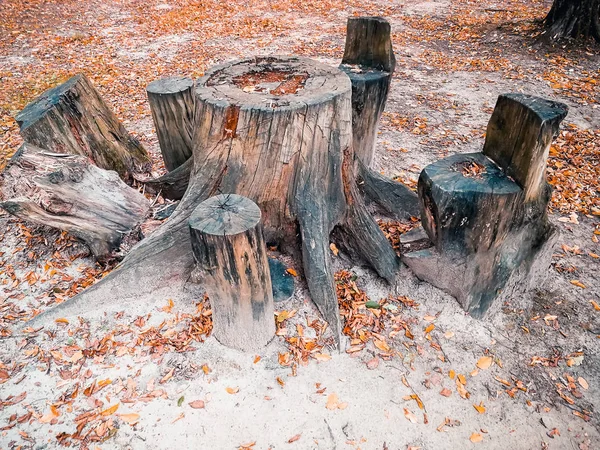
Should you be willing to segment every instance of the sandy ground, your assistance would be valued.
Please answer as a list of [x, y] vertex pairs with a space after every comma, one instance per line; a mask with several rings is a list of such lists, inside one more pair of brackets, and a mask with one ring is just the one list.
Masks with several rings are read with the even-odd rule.
[[[365, 267], [353, 266], [343, 255], [335, 259], [336, 269], [351, 270], [371, 300], [405, 295], [417, 303], [412, 306], [393, 301], [415, 336], [389, 338], [390, 352], [369, 345], [361, 352], [341, 354], [328, 347], [328, 338], [320, 339], [321, 356], [293, 369], [280, 361], [291, 349], [280, 335], [259, 355], [245, 354], [223, 347], [210, 336], [204, 343], [193, 341], [179, 353], [166, 345], [159, 351], [142, 338], [154, 326], [166, 340], [185, 325], [197, 307], [162, 291], [111, 312], [93, 312], [82, 321], [72, 318], [23, 335], [11, 334], [21, 320], [80, 290], [104, 271], [84, 255], [86, 249], [68, 237], [0, 215], [2, 239], [0, 379], [0, 448], [60, 448], [60, 433], [73, 434], [78, 423], [85, 423], [88, 440], [71, 439], [73, 447], [111, 449], [231, 448], [420, 449], [599, 449], [600, 361], [600, 314], [590, 301], [600, 302], [599, 260], [589, 256], [600, 252], [593, 238], [599, 217], [577, 213], [573, 216], [556, 212], [551, 217], [562, 233], [546, 283], [530, 296], [515, 298], [486, 320], [475, 320], [464, 313], [454, 299], [402, 269], [394, 286], [388, 286]], [[58, 31], [102, 36], [102, 44], [123, 61], [118, 80], [128, 76], [123, 66], [148, 65], [157, 53], [162, 68], [171, 61], [178, 72], [192, 75], [219, 61], [247, 54], [301, 53], [335, 65], [341, 56], [345, 18], [354, 13], [384, 14], [392, 23], [398, 64], [381, 129], [375, 167], [387, 175], [414, 182], [423, 166], [445, 155], [481, 149], [485, 127], [498, 94], [509, 91], [526, 92], [564, 101], [572, 108], [565, 122], [586, 131], [600, 128], [597, 89], [584, 99], [572, 95], [575, 90], [556, 88], [542, 75], [553, 69], [548, 49], [538, 47], [530, 36], [534, 29], [530, 14], [543, 15], [549, 2], [494, 2], [406, 1], [326, 6], [308, 2], [304, 8], [290, 2], [289, 9], [266, 2], [242, 12], [252, 19], [266, 21], [261, 33], [231, 33], [227, 25], [244, 23], [240, 10], [226, 13], [223, 31], [204, 39], [176, 22], [150, 39], [134, 16], [136, 2], [95, 4], [86, 10], [75, 30], [64, 24]], [[144, 98], [142, 68], [132, 72], [128, 102], [120, 106], [121, 83], [113, 89], [95, 80], [127, 125], [156, 154], [156, 140]], [[300, 278], [294, 298], [276, 305], [278, 311], [298, 311], [285, 324], [288, 336], [298, 336], [298, 324], [311, 339], [315, 332], [308, 325], [319, 317]], [[36, 45], [35, 38], [26, 45], [14, 43], [10, 54], [0, 55], [5, 80], [13, 82], [44, 56], [26, 50]], [[565, 77], [580, 78], [598, 68], [597, 47], [571, 51]], [[490, 21], [476, 21], [457, 30], [458, 38], [448, 44], [434, 35], [456, 14], [465, 14], [465, 7], [476, 17], [491, 13]], [[165, 17], [186, 2], [151, 2], [143, 6], [153, 17]], [[3, 142], [15, 151], [14, 125], [7, 126]], [[476, 49], [459, 33], [477, 31]], [[492, 357], [491, 367], [477, 369], [477, 364], [484, 355]], [[472, 61], [488, 52], [487, 68]], [[202, 399], [205, 408], [195, 409], [189, 403]], [[147, 76], [170, 74], [168, 69], [158, 69]], [[39, 10], [51, 14], [56, 5], [48, 4]], [[202, 56], [192, 54], [191, 46], [201, 46]], [[571, 284], [578, 279], [586, 289]], [[88, 411], [94, 420], [80, 417]]]

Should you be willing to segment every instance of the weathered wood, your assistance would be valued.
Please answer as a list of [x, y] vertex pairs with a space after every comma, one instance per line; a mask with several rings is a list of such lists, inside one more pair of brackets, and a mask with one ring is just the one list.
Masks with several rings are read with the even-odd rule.
[[172, 171], [167, 173], [161, 177], [149, 180], [141, 180], [153, 193], [161, 193], [163, 197], [173, 200], [180, 200], [187, 189], [190, 179], [191, 172], [193, 168], [194, 162], [191, 156], [187, 161]]
[[548, 38], [551, 42], [567, 38], [593, 37], [600, 43], [600, 0], [554, 0], [552, 7], [544, 21], [544, 25], [545, 31], [543, 36]]
[[196, 266], [210, 299], [213, 319], [213, 334], [222, 344], [244, 351], [255, 351], [261, 349], [273, 338], [275, 331], [273, 297], [269, 265], [262, 231], [260, 210], [256, 204], [247, 198], [233, 194], [213, 196], [198, 205], [190, 217], [189, 222], [192, 248]]
[[420, 216], [420, 206], [417, 194], [410, 189], [405, 185], [383, 176], [369, 168], [360, 161], [358, 163], [359, 176], [359, 187], [365, 198], [376, 203], [388, 213], [398, 220], [404, 220]]
[[392, 77], [395, 66], [395, 59], [390, 36], [390, 24], [385, 19], [377, 17], [353, 17], [348, 19], [345, 51], [340, 68], [350, 77], [352, 85], [353, 135], [353, 141], [355, 156], [362, 161], [366, 167], [370, 167], [374, 154], [379, 121], [385, 106]]
[[94, 256], [101, 261], [116, 257], [122, 238], [129, 233], [145, 218], [150, 206], [145, 197], [125, 184], [114, 171], [103, 170], [89, 163], [88, 159], [80, 156], [51, 153], [25, 143], [19, 154], [4, 171], [2, 175], [2, 195], [4, 199], [0, 206], [13, 215], [40, 225], [45, 225], [67, 231], [87, 244]]
[[186, 221], [199, 203], [216, 194], [240, 194], [257, 203], [262, 213], [266, 241], [295, 242], [299, 230], [305, 271], [311, 297], [329, 323], [335, 336], [339, 340], [341, 328], [331, 263], [330, 234], [336, 225], [358, 240], [356, 234], [361, 227], [358, 249], [367, 262], [388, 279], [392, 279], [399, 262], [391, 246], [364, 207], [361, 198], [355, 195], [354, 155], [352, 149], [351, 108], [351, 83], [341, 70], [304, 58], [284, 57], [264, 57], [234, 61], [211, 69], [196, 84], [196, 121], [193, 150], [194, 164], [188, 188], [176, 211], [164, 225], [136, 246], [115, 271], [64, 306], [60, 305], [46, 316], [77, 314], [90, 309], [96, 298], [104, 298], [119, 285], [119, 295], [111, 295], [115, 302], [148, 292], [167, 283], [175, 289], [187, 280], [193, 266], [192, 250]]
[[[521, 95], [509, 94], [500, 97], [490, 123], [484, 153], [458, 154], [433, 163], [422, 171], [418, 184], [422, 225], [434, 247], [403, 254], [402, 259], [418, 277], [429, 282], [456, 297], [462, 307], [476, 317], [482, 317], [494, 304], [500, 304], [508, 293], [522, 292], [531, 287], [532, 281], [540, 282], [547, 273], [556, 236], [554, 228], [548, 221], [547, 208], [551, 195], [551, 187], [545, 182], [546, 150], [567, 110], [565, 105]], [[424, 248], [421, 239], [418, 248]]]
[[494, 161], [524, 189], [527, 200], [537, 197], [545, 182], [546, 164], [552, 139], [557, 135], [560, 123], [566, 116], [568, 111], [567, 105], [528, 95], [511, 93], [500, 95], [491, 118], [488, 124], [483, 153]]
[[149, 103], [165, 166], [168, 171], [173, 171], [187, 161], [192, 156], [192, 142], [194, 110], [193, 80], [186, 77], [171, 77], [154, 81], [148, 85], [147, 92]]
[[45, 92], [16, 116], [24, 141], [51, 152], [75, 154], [87, 157], [102, 169], [117, 171], [122, 178], [127, 178], [133, 173], [146, 171], [151, 164], [145, 149], [136, 139], [129, 135], [127, 131], [107, 105], [85, 75], [79, 74], [60, 85]]

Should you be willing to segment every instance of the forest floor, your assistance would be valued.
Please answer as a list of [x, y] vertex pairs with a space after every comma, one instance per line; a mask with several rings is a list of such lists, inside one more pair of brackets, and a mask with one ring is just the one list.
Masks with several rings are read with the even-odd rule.
[[[342, 253], [335, 259], [341, 313], [350, 345], [341, 355], [331, 348], [331, 339], [299, 276], [294, 298], [277, 305], [278, 337], [258, 356], [226, 349], [211, 336], [210, 304], [200, 297], [195, 305], [160, 295], [122, 306], [122, 310], [81, 318], [65, 318], [39, 329], [16, 330], [30, 317], [78, 293], [111, 268], [95, 265], [84, 246], [62, 233], [20, 222], [2, 212], [0, 223], [0, 449], [77, 447], [95, 449], [239, 448], [406, 449], [600, 449], [600, 65], [599, 46], [551, 47], [539, 42], [539, 24], [552, 2], [537, 0], [495, 0], [385, 1], [381, 0], [195, 1], [3, 0], [0, 11], [0, 168], [21, 143], [13, 116], [40, 93], [78, 72], [86, 73], [129, 130], [153, 153], [157, 174], [163, 170], [145, 93], [146, 84], [162, 76], [181, 75], [196, 77], [218, 62], [250, 55], [295, 53], [337, 65], [343, 52], [346, 17], [353, 15], [381, 15], [391, 20], [397, 67], [381, 127], [375, 165], [378, 170], [414, 186], [422, 167], [451, 153], [479, 151], [497, 95], [510, 91], [539, 95], [567, 103], [571, 110], [551, 151], [547, 179], [555, 187], [550, 216], [561, 232], [546, 283], [530, 296], [512, 299], [490, 317], [478, 321], [465, 314], [454, 299], [402, 269], [395, 286], [388, 286], [365, 267], [352, 267]], [[386, 228], [394, 239], [405, 227], [389, 223]], [[365, 308], [365, 300], [380, 302], [381, 308]], [[287, 258], [286, 263], [299, 271], [298, 262]]]

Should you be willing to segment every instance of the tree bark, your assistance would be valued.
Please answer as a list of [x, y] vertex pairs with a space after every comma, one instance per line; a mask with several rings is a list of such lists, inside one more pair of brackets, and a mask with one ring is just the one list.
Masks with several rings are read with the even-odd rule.
[[150, 206], [145, 197], [125, 184], [115, 172], [103, 170], [89, 163], [88, 159], [80, 156], [51, 153], [25, 143], [18, 155], [5, 170], [2, 175], [2, 192], [4, 200], [0, 206], [10, 213], [22, 219], [41, 225], [45, 225], [64, 230], [85, 242], [97, 259], [103, 261], [116, 257], [122, 239], [136, 227], [145, 218]]
[[548, 222], [547, 207], [551, 197], [551, 189], [545, 180], [546, 159], [551, 141], [567, 112], [566, 105], [522, 94], [505, 94], [500, 96], [489, 124], [483, 153], [458, 154], [436, 162], [426, 167], [420, 175], [418, 187], [423, 227], [434, 247], [404, 254], [402, 259], [418, 277], [429, 282], [456, 297], [463, 308], [476, 317], [482, 317], [494, 304], [500, 304], [507, 294], [527, 290], [536, 282], [545, 279], [556, 237], [554, 226]]
[[138, 180], [145, 184], [152, 192], [156, 193], [160, 192], [162, 196], [171, 200], [180, 200], [184, 195], [189, 184], [191, 172], [194, 164], [193, 157], [189, 157], [187, 161], [172, 171], [167, 173], [161, 177], [149, 180]]
[[544, 21], [545, 33], [548, 38], [552, 41], [568, 38], [592, 37], [600, 42], [600, 0], [554, 0], [552, 7]]
[[265, 243], [263, 238], [261, 222], [261, 211], [255, 203], [244, 197], [232, 194], [211, 197], [196, 207], [189, 220], [192, 247], [197, 269], [210, 297], [213, 321], [213, 336], [223, 344], [244, 351], [255, 351], [261, 349], [273, 338], [275, 331], [272, 285]]
[[396, 62], [391, 41], [391, 28], [388, 21], [379, 17], [352, 17], [348, 19], [345, 52], [340, 67], [350, 78], [352, 85], [352, 105], [353, 145], [356, 162], [356, 170], [361, 179], [360, 188], [366, 198], [377, 203], [388, 213], [399, 219], [406, 219], [418, 215], [419, 207], [417, 195], [404, 185], [382, 176], [371, 169], [381, 115], [384, 110]]
[[192, 156], [192, 144], [194, 105], [193, 86], [193, 80], [186, 77], [173, 77], [157, 80], [149, 84], [147, 88], [147, 93], [151, 111], [161, 151], [166, 169], [170, 172], [176, 169], [186, 162]]
[[16, 116], [24, 141], [51, 152], [75, 154], [87, 157], [101, 168], [115, 171], [126, 180], [131, 174], [146, 171], [150, 166], [150, 160], [143, 146], [127, 132], [90, 82], [83, 74], [79, 74], [60, 85], [45, 92]]
[[[94, 298], [104, 297], [118, 285], [120, 289], [115, 301], [120, 302], [125, 298], [138, 296], [166, 283], [184, 283], [190, 275], [193, 262], [187, 219], [199, 203], [216, 194], [240, 194], [257, 203], [262, 212], [266, 240], [295, 242], [299, 231], [304, 269], [311, 296], [339, 340], [341, 328], [330, 257], [329, 236], [336, 225], [355, 238], [351, 242], [377, 272], [391, 281], [398, 267], [398, 259], [393, 249], [366, 210], [361, 198], [356, 195], [354, 158], [352, 147], [351, 85], [347, 76], [341, 71], [305, 58], [283, 57], [236, 60], [209, 70], [196, 86], [196, 121], [193, 150], [194, 163], [189, 186], [176, 211], [166, 224], [136, 246], [115, 271], [81, 295], [53, 310], [46, 318], [58, 314], [75, 314], [90, 308]], [[168, 268], [162, 263], [169, 260]]]

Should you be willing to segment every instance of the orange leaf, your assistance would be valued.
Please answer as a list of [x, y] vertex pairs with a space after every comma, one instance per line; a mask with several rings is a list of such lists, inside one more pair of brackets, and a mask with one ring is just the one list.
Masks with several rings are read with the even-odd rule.
[[55, 321], [56, 323], [60, 323], [69, 324], [69, 321], [65, 318], [59, 318], [55, 319]]
[[479, 402], [481, 403], [479, 405], [473, 404], [473, 406], [480, 414], [484, 414], [486, 410], [485, 406], [483, 406], [483, 402]]
[[338, 398], [337, 394], [333, 393], [329, 395], [327, 399], [326, 408], [330, 410], [334, 410], [338, 408], [339, 399]]
[[287, 272], [291, 275], [295, 277], [297, 277], [298, 274], [297, 273], [293, 268], [290, 268], [286, 269], [286, 271]]
[[136, 413], [130, 413], [128, 414], [119, 414], [119, 418], [126, 423], [130, 425], [133, 425], [139, 421], [140, 415]]
[[596, 302], [594, 300], [590, 300], [590, 302], [595, 310], [598, 311], [600, 311], [600, 305]]
[[426, 334], [429, 333], [434, 330], [435, 326], [432, 322], [430, 325], [429, 325], [425, 328], [425, 332]]
[[254, 359], [253, 363], [256, 364], [261, 360], [261, 356], [257, 355], [256, 355]]
[[415, 415], [410, 411], [406, 408], [404, 408], [404, 414], [407, 420], [408, 420], [412, 423], [417, 423], [417, 419]]
[[454, 370], [450, 370], [448, 374], [449, 378], [454, 379], [455, 377], [455, 372]]
[[478, 368], [483, 370], [488, 369], [491, 365], [493, 361], [493, 358], [489, 356], [485, 356], [480, 358], [476, 364]]
[[481, 434], [477, 433], [473, 433], [469, 438], [471, 442], [476, 443], [483, 441], [483, 437]]
[[204, 409], [205, 407], [205, 402], [202, 400], [195, 400], [197, 401], [190, 402], [189, 405], [191, 408], [196, 409]]
[[116, 404], [112, 406], [113, 407], [108, 408], [100, 413], [103, 416], [108, 416], [114, 414], [117, 410], [119, 406], [119, 403]]
[[335, 244], [333, 243], [331, 243], [330, 246], [330, 248], [334, 255], [337, 256], [339, 252], [339, 251]]
[[570, 283], [574, 285], [583, 289], [587, 288], [586, 287], [583, 283], [578, 280], [571, 280]]
[[296, 434], [298, 435], [295, 435], [289, 439], [288, 440], [287, 442], [290, 443], [292, 443], [299, 440], [301, 436], [301, 434]]
[[227, 387], [226, 390], [229, 394], [235, 394], [239, 392], [239, 387], [233, 387], [235, 388], [229, 387]]

